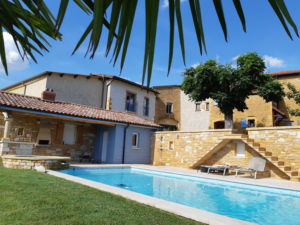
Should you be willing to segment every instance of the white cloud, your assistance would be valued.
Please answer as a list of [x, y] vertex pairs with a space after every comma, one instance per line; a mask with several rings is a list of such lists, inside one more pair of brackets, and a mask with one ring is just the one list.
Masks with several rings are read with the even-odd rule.
[[[264, 61], [267, 68], [282, 68], [286, 66], [284, 60], [279, 58], [274, 57], [267, 55], [265, 55], [262, 57]], [[237, 59], [240, 55], [238, 55], [234, 57], [233, 56], [232, 61], [236, 61]], [[235, 65], [235, 62], [234, 63]]]
[[[9, 71], [20, 70], [26, 69], [28, 67], [29, 61], [26, 59], [23, 61], [16, 47], [12, 37], [9, 33], [5, 32], [3, 32], [3, 35], [6, 53], [6, 58]], [[4, 72], [4, 68], [0, 60], [0, 72]]]
[[280, 68], [285, 67], [285, 63], [284, 60], [283, 60], [279, 58], [274, 57], [266, 55], [264, 55], [263, 58], [265, 62], [267, 68]]
[[[169, 0], [164, 0], [162, 6], [162, 8], [166, 8], [169, 7]], [[188, 1], [186, 0], [180, 0], [181, 3]]]
[[238, 55], [234, 57], [233, 56], [232, 61], [236, 61], [240, 55]]

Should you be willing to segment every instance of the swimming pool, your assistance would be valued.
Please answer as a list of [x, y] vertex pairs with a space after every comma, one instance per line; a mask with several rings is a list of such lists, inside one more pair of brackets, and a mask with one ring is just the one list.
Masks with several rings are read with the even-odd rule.
[[263, 225], [300, 225], [299, 215], [300, 209], [300, 192], [296, 191], [258, 186], [217, 180], [218, 179], [212, 179], [181, 175], [131, 167], [123, 168], [72, 168], [61, 172], [71, 175], [102, 183], [135, 192], [184, 205], [234, 218], [251, 222]]

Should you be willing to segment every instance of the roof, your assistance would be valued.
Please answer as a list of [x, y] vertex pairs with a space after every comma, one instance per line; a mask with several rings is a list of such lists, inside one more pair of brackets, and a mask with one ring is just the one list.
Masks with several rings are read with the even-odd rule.
[[156, 89], [172, 88], [179, 88], [182, 86], [180, 85], [162, 85], [160, 86], [154, 86], [151, 88]]
[[46, 71], [34, 76], [16, 83], [2, 89], [3, 90], [5, 91], [6, 90], [19, 85], [36, 79], [44, 76], [51, 75], [55, 74], [63, 76], [64, 75], [68, 75], [76, 77], [79, 76], [89, 78], [93, 77], [101, 79], [99, 78], [118, 80], [125, 83], [130, 84], [134, 86], [139, 87], [142, 89], [156, 93], [158, 92], [154, 90], [154, 89], [137, 83], [120, 77], [118, 76], [104, 74], [96, 73], [91, 73], [87, 75], [81, 74], [70, 73], [58, 72], [50, 71]]
[[289, 71], [282, 71], [270, 73], [269, 74], [273, 76], [277, 76], [288, 75], [292, 75], [299, 74], [300, 72], [300, 70], [291, 70]]
[[131, 124], [152, 127], [158, 128], [160, 126], [150, 121], [141, 118], [135, 115], [130, 114], [125, 112], [119, 112], [110, 110], [106, 110], [94, 107], [67, 102], [57, 101], [50, 101], [42, 100], [41, 98], [28, 96], [0, 91], [0, 107], [3, 106], [34, 111], [35, 112], [45, 112], [60, 115], [64, 115], [76, 117], [81, 118], [114, 122], [127, 124]]

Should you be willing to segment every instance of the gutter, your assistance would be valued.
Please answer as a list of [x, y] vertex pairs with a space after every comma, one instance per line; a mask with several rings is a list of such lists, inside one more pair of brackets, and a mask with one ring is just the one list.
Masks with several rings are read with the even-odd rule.
[[131, 125], [127, 124], [124, 129], [123, 140], [122, 156], [122, 164], [126, 163], [125, 162], [125, 154], [126, 146], [126, 142], [127, 128]]

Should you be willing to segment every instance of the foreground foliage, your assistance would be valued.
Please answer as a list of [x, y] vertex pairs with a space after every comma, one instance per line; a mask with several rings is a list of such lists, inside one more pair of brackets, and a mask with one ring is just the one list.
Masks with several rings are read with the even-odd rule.
[[[28, 55], [35, 61], [35, 53], [42, 54], [43, 49], [48, 51], [49, 44], [46, 38], [51, 38], [55, 40], [60, 40], [61, 38], [59, 31], [67, 11], [69, 0], [61, 0], [58, 13], [55, 17], [50, 10], [44, 0], [1, 0], [0, 9], [0, 51], [1, 61], [7, 74], [8, 70], [2, 31], [7, 31], [13, 38], [18, 47], [20, 53], [24, 58]], [[91, 20], [78, 42], [73, 53], [80, 47], [84, 40], [89, 40], [87, 52], [93, 58], [99, 45], [100, 40], [103, 35], [103, 29], [108, 29], [108, 36], [106, 40], [106, 56], [111, 52], [113, 64], [120, 58], [120, 67], [122, 71], [125, 60], [134, 22], [138, 0], [73, 0], [74, 3], [83, 10], [86, 14], [91, 15]], [[143, 75], [143, 83], [146, 78], [148, 86], [150, 84], [155, 48], [159, 9], [163, 6], [162, 1], [158, 0], [144, 0], [145, 8], [145, 41]], [[182, 17], [181, 4], [181, 0], [168, 0], [166, 3], [169, 10], [169, 42], [168, 73], [170, 70], [173, 58], [174, 38], [175, 31], [177, 31], [179, 37], [183, 61], [185, 64], [185, 56], [184, 25]], [[206, 12], [206, 8], [201, 5], [199, 0], [189, 0], [189, 12], [192, 17], [192, 22], [194, 29], [194, 34], [196, 35], [200, 54], [206, 50], [206, 45], [204, 28], [202, 20], [202, 11]], [[268, 0], [269, 4], [281, 23], [288, 36], [292, 39], [292, 34], [291, 29], [298, 37], [298, 30], [285, 4], [284, 0]], [[227, 24], [222, 2], [221, 0], [213, 0], [212, 3], [214, 8], [226, 41], [228, 37]], [[240, 0], [232, 0], [237, 16], [241, 22], [242, 28], [246, 33], [246, 17]], [[251, 5], [251, 1], [246, 3]]]
[[159, 225], [170, 224], [174, 225], [195, 224], [201, 224], [194, 221], [162, 211], [158, 209], [131, 201], [124, 198], [107, 193], [78, 184], [60, 179], [49, 175], [27, 170], [23, 170], [7, 169], [0, 166], [0, 225], [7, 225], [25, 224], [36, 225], [48, 225], [52, 224], [67, 225], [99, 224], [103, 225], [108, 224], [148, 225], [155, 224]]

